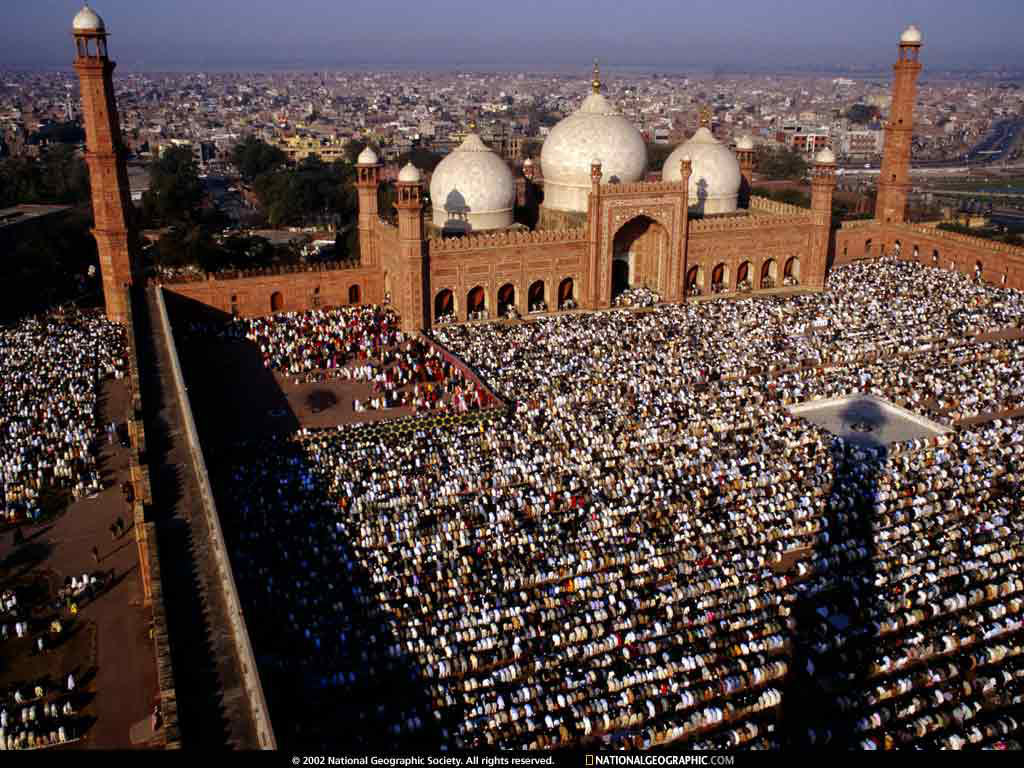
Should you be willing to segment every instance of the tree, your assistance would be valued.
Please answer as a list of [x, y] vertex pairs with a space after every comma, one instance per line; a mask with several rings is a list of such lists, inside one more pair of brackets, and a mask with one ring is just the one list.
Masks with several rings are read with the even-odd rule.
[[803, 157], [799, 154], [787, 148], [770, 149], [762, 145], [755, 151], [755, 169], [760, 175], [773, 179], [801, 179], [807, 174], [807, 164]]
[[648, 167], [654, 169], [659, 169], [663, 167], [665, 162], [674, 149], [672, 145], [665, 144], [647, 143], [647, 149]]
[[757, 187], [751, 190], [751, 196], [763, 197], [780, 202], [801, 207], [808, 207], [810, 204], [810, 196], [800, 190], [791, 188], [785, 189], [772, 189]]
[[354, 183], [355, 178], [353, 166], [341, 160], [329, 165], [312, 155], [301, 162], [296, 168], [263, 174], [255, 180], [253, 188], [268, 216], [270, 226], [274, 228], [322, 222], [326, 217], [343, 226], [355, 219], [357, 199]]
[[51, 122], [43, 125], [40, 129], [29, 136], [27, 142], [32, 145], [52, 143], [69, 144], [79, 144], [85, 142], [85, 132], [77, 122]]
[[6, 207], [26, 203], [43, 203], [76, 204], [87, 201], [90, 196], [88, 171], [83, 159], [72, 146], [53, 145], [37, 159], [26, 157], [15, 157], [0, 159], [0, 206]]
[[193, 223], [199, 220], [199, 208], [203, 193], [203, 188], [197, 172], [191, 148], [187, 147], [171, 147], [150, 164], [150, 188], [143, 196], [143, 206], [144, 218], [149, 226]]
[[286, 161], [286, 154], [279, 148], [271, 145], [253, 136], [247, 136], [233, 148], [231, 156], [232, 161], [244, 180], [251, 182], [257, 177], [265, 173], [276, 170], [284, 165]]
[[99, 300], [98, 277], [90, 284], [87, 273], [90, 266], [98, 268], [98, 258], [95, 240], [89, 231], [93, 223], [91, 211], [83, 206], [44, 220], [41, 224], [26, 223], [18, 226], [9, 248], [0, 247], [5, 254], [0, 263], [0, 282], [6, 290], [5, 301], [0, 308], [0, 323], [79, 296], [87, 289], [94, 289], [93, 298]]
[[846, 117], [851, 123], [860, 124], [867, 124], [877, 120], [880, 116], [880, 111], [875, 107], [859, 103], [853, 105], [847, 110]]
[[411, 161], [419, 170], [427, 172], [432, 172], [440, 162], [443, 157], [439, 154], [420, 147], [416, 147], [409, 152], [401, 154], [398, 161], [400, 167]]

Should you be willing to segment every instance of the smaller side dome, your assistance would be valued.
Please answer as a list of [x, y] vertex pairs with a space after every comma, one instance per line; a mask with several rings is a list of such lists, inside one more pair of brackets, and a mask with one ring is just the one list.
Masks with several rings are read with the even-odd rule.
[[911, 25], [901, 34], [900, 42], [904, 44], [921, 44], [922, 40], [922, 35], [919, 29], [915, 25]]
[[754, 143], [752, 138], [748, 135], [744, 135], [739, 138], [736, 143], [736, 150], [748, 151], [754, 149]]
[[86, 3], [80, 11], [75, 16], [73, 22], [73, 31], [78, 32], [92, 32], [96, 33], [105, 31], [105, 25], [101, 17]]
[[409, 162], [400, 171], [398, 177], [398, 181], [404, 183], [418, 183], [422, 181], [422, 175], [420, 171], [416, 166]]
[[430, 193], [433, 209], [433, 223], [442, 229], [451, 232], [463, 232], [502, 229], [514, 224], [514, 209], [516, 193], [515, 180], [507, 163], [487, 147], [476, 133], [468, 133], [463, 142], [438, 164], [433, 173], [430, 184]]
[[697, 213], [705, 215], [736, 212], [739, 192], [742, 182], [742, 174], [736, 155], [716, 139], [706, 126], [701, 126], [688, 141], [678, 146], [667, 158], [662, 168], [662, 180], [669, 182], [681, 182], [681, 159], [690, 158], [691, 168], [688, 189], [691, 208]]
[[362, 165], [374, 165], [378, 163], [379, 159], [377, 154], [370, 146], [366, 146], [359, 155], [357, 159], [357, 164]]
[[829, 148], [825, 146], [815, 157], [815, 163], [819, 165], [834, 165], [836, 162], [836, 157], [833, 151]]

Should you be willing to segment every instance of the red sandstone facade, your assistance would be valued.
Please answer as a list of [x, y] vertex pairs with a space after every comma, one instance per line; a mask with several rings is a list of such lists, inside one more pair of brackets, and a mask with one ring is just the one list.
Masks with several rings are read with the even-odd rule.
[[74, 30], [76, 56], [74, 67], [79, 76], [87, 145], [86, 161], [89, 168], [94, 218], [93, 234], [97, 242], [107, 317], [118, 322], [124, 322], [128, 314], [126, 286], [132, 283], [132, 242], [129, 234], [132, 208], [120, 127], [112, 80], [115, 63], [109, 59], [107, 52], [107, 36], [104, 29], [93, 31]]
[[[222, 277], [168, 285], [168, 290], [223, 311], [244, 316], [368, 302], [394, 304], [408, 330], [428, 328], [442, 318], [461, 321], [482, 315], [493, 318], [512, 306], [524, 315], [540, 304], [551, 310], [572, 306], [589, 309], [610, 307], [614, 291], [624, 285], [649, 287], [670, 303], [698, 295], [752, 293], [796, 285], [815, 290], [824, 287], [829, 261], [840, 263], [892, 253], [1024, 290], [1024, 249], [905, 224], [916, 83], [920, 70], [920, 40], [902, 41], [894, 70], [892, 114], [886, 128], [885, 152], [875, 221], [852, 223], [832, 232], [831, 207], [836, 168], [830, 163], [816, 163], [812, 171], [812, 202], [809, 210], [755, 197], [734, 214], [692, 218], [689, 211], [686, 161], [681, 182], [601, 183], [600, 166], [594, 165], [587, 212], [571, 220], [541, 221], [539, 228], [445, 238], [431, 234], [425, 218], [422, 183], [397, 183], [397, 226], [380, 218], [377, 201], [382, 169], [376, 164], [357, 165], [360, 268]], [[127, 187], [110, 76], [114, 65], [106, 59], [105, 35], [96, 35], [94, 56], [87, 40], [76, 37], [79, 52], [76, 67], [82, 79], [97, 228], [108, 308], [112, 317], [122, 317], [123, 287], [131, 278], [127, 231]], [[522, 201], [538, 199], [534, 168], [527, 166], [519, 195]], [[747, 190], [753, 167], [753, 150], [739, 149], [737, 154]]]

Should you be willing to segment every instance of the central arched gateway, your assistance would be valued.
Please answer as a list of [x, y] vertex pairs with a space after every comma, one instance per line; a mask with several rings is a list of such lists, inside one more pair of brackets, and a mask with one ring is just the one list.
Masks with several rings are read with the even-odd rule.
[[657, 290], [661, 282], [661, 265], [667, 262], [670, 242], [668, 233], [663, 226], [649, 217], [641, 215], [635, 217], [624, 224], [615, 235], [612, 249], [611, 300], [629, 287], [646, 287]]

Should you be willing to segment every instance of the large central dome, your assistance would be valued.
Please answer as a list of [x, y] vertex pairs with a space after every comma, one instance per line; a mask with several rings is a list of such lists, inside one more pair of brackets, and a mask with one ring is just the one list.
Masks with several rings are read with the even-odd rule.
[[739, 164], [735, 154], [715, 138], [707, 127], [701, 126], [689, 140], [675, 149], [666, 160], [661, 174], [664, 181], [681, 181], [681, 160], [689, 156], [692, 169], [688, 187], [688, 194], [691, 210], [703, 214], [731, 213], [736, 211], [738, 195], [742, 180]]
[[487, 147], [476, 133], [469, 133], [461, 144], [439, 163], [432, 176], [430, 186], [434, 225], [449, 232], [466, 232], [504, 228], [513, 225], [513, 209], [515, 201], [515, 187], [512, 173], [505, 161]]
[[603, 182], [633, 182], [641, 179], [645, 171], [647, 160], [645, 142], [636, 127], [616, 110], [599, 92], [600, 84], [595, 77], [594, 90], [583, 102], [580, 109], [555, 125], [542, 146], [541, 163], [544, 182], [544, 207], [555, 210], [585, 213], [591, 184], [590, 170], [592, 161], [601, 161]]

